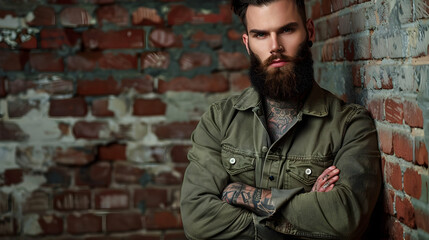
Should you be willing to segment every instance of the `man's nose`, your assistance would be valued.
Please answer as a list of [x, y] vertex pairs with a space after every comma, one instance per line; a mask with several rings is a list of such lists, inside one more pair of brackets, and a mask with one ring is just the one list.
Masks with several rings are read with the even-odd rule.
[[271, 37], [271, 48], [270, 53], [273, 54], [280, 53], [284, 51], [284, 48], [280, 42], [277, 35], [275, 34], [274, 33]]

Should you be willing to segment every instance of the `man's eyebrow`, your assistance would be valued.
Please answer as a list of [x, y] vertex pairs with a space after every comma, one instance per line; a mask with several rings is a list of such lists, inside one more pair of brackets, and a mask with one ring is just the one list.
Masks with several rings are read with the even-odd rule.
[[[277, 29], [279, 30], [287, 28], [297, 27], [299, 26], [298, 22], [292, 22], [287, 24], [283, 26]], [[260, 30], [256, 29], [253, 29], [249, 30], [249, 33], [265, 33], [269, 31], [265, 30]]]

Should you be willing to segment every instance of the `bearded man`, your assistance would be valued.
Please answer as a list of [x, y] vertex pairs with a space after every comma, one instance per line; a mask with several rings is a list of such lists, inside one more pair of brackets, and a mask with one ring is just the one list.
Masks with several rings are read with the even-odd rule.
[[241, 19], [246, 31], [242, 38], [251, 59], [249, 74], [252, 86], [236, 96], [214, 103], [202, 117], [192, 136], [193, 147], [187, 155], [190, 162], [185, 174], [181, 195], [181, 211], [184, 229], [188, 239], [359, 239], [365, 230], [379, 194], [381, 184], [380, 161], [376, 132], [373, 121], [363, 107], [353, 104], [346, 104], [330, 93], [320, 88], [314, 80], [310, 47], [315, 39], [314, 21], [306, 18], [304, 0], [232, 0], [232, 8]]

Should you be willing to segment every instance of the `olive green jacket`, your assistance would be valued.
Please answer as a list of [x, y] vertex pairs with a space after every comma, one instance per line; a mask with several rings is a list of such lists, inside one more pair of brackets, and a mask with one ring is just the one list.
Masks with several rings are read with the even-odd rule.
[[[294, 126], [281, 138], [272, 144], [265, 126], [265, 118], [261, 100], [257, 92], [252, 88], [246, 89], [242, 94], [214, 103], [204, 115], [192, 135], [193, 146], [188, 154], [189, 164], [185, 174], [181, 194], [181, 211], [184, 229], [188, 239], [285, 239], [294, 238], [349, 239], [358, 238], [365, 230], [379, 194], [381, 183], [380, 157], [375, 127], [373, 121], [364, 108], [355, 104], [346, 104], [315, 84], [297, 117]], [[240, 182], [260, 188], [271, 189], [277, 211], [273, 217], [266, 219], [257, 216], [247, 210], [225, 203], [220, 198], [223, 190], [230, 182]], [[329, 192], [310, 192], [318, 176], [331, 165], [335, 165], [341, 172], [333, 190]]]

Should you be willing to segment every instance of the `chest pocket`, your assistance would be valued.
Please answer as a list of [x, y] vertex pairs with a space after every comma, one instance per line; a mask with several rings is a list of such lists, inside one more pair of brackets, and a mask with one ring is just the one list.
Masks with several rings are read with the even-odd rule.
[[303, 187], [307, 192], [310, 191], [317, 179], [323, 172], [327, 168], [333, 164], [333, 156], [328, 157], [302, 158], [294, 158], [288, 159], [288, 170], [290, 177], [287, 182], [287, 186], [292, 188], [297, 187]]
[[228, 145], [223, 145], [221, 155], [222, 160], [222, 164], [228, 174], [229, 174], [231, 182], [241, 182], [250, 185], [254, 185], [255, 177], [255, 158], [252, 154], [241, 151], [240, 150]]

